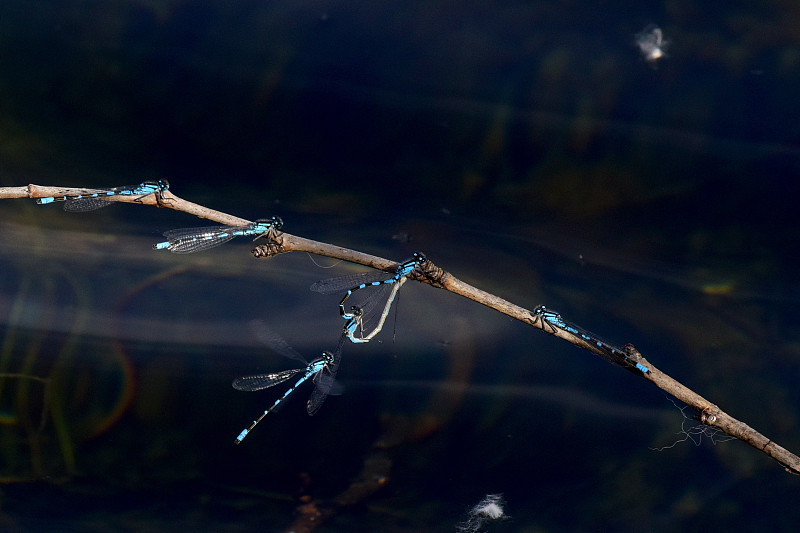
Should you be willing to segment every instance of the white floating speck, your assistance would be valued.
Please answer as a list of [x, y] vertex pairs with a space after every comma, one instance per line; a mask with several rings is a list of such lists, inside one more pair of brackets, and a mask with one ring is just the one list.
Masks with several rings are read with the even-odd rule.
[[666, 50], [670, 43], [664, 39], [662, 30], [654, 24], [650, 24], [641, 31], [635, 35], [635, 43], [643, 57], [649, 64], [655, 64], [666, 56]]
[[509, 518], [504, 511], [503, 507], [504, 503], [502, 494], [488, 494], [480, 502], [469, 511], [467, 520], [458, 524], [456, 527], [457, 533], [478, 533], [486, 522]]

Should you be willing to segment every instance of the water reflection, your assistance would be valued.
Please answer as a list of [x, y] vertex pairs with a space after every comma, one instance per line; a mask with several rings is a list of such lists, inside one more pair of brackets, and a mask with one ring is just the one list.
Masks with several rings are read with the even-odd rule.
[[[187, 258], [161, 254], [150, 249], [159, 233], [110, 235], [53, 229], [20, 222], [4, 224], [2, 314], [9, 347], [2, 372], [32, 376], [25, 392], [17, 379], [5, 379], [4, 391], [20, 399], [8, 403], [5, 456], [28, 457], [5, 472], [6, 480], [70, 479], [79, 472], [122, 483], [128, 492], [159, 482], [170, 486], [196, 479], [213, 480], [215, 497], [244, 508], [251, 518], [270, 508], [284, 524], [294, 508], [304, 518], [339, 521], [356, 501], [373, 501], [384, 487], [414, 486], [417, 496], [450, 490], [447, 499], [467, 499], [469, 488], [452, 492], [443, 480], [469, 479], [474, 487], [501, 484], [512, 500], [525, 501], [519, 477], [541, 476], [542, 461], [519, 464], [535, 445], [536, 455], [585, 454], [578, 443], [589, 441], [607, 451], [580, 466], [588, 471], [624, 459], [633, 470], [669, 462], [673, 452], [687, 462], [698, 452], [735, 467], [736, 450], [720, 445], [707, 452], [668, 450], [655, 458], [647, 454], [681, 428], [681, 417], [658, 392], [584, 353], [446, 293], [414, 285], [404, 288], [396, 318], [378, 341], [362, 348], [346, 345], [340, 376], [346, 394], [329, 400], [323, 413], [308, 419], [300, 402], [289, 404], [236, 452], [229, 445], [245, 419], [275, 397], [240, 395], [229, 386], [236, 375], [286, 368], [248, 333], [245, 323], [254, 317], [268, 317], [297, 348], [312, 354], [328, 346], [343, 324], [335, 312], [338, 297], [326, 299], [307, 290], [313, 281], [349, 270], [348, 265], [322, 270], [301, 253], [256, 262], [249, 254], [249, 243]], [[386, 244], [424, 249], [459, 276], [523, 304], [561, 301], [590, 328], [618, 342], [634, 341], [662, 369], [695, 379], [709, 395], [746, 413], [754, 395], [774, 405], [775, 427], [793, 427], [797, 416], [781, 398], [781, 379], [768, 373], [798, 356], [773, 336], [774, 356], [764, 356], [764, 326], [774, 320], [775, 299], [708, 293], [691, 277], [666, 276], [607, 250], [577, 246], [596, 261], [581, 261], [556, 243], [568, 241], [551, 228], [501, 232], [418, 218], [405, 222], [414, 242], [400, 243], [385, 235]], [[769, 462], [749, 457], [741, 471], [770, 470]], [[422, 509], [423, 501], [388, 501], [386, 505]], [[475, 237], [493, 244], [475, 258]], [[438, 472], [442, 481], [422, 481], [421, 472]], [[297, 506], [286, 497], [301, 491]], [[401, 257], [409, 253], [387, 250], [385, 255]], [[754, 411], [749, 414], [763, 424], [770, 423]], [[267, 491], [252, 500], [249, 491]], [[405, 515], [408, 525], [423, 523]], [[760, 312], [761, 321], [746, 320]]]
[[[413, 2], [400, 11], [390, 4], [131, 2], [68, 6], [21, 9], [12, 0], [2, 5], [3, 184], [108, 184], [167, 177], [178, 195], [253, 219], [280, 214], [291, 232], [400, 259], [419, 249], [457, 276], [529, 308], [545, 303], [618, 345], [633, 341], [649, 360], [792, 450], [798, 450], [796, 384], [791, 381], [798, 366], [796, 208], [797, 186], [795, 9], [774, 3], [703, 11], [688, 3], [663, 7], [644, 2], [625, 15], [599, 2], [566, 9], [554, 2], [506, 4], [489, 9]], [[763, 529], [789, 529], [796, 521], [796, 488], [774, 464], [740, 443], [649, 451], [670, 441], [683, 419], [657, 390], [577, 349], [444, 292], [408, 283], [378, 343], [346, 348], [339, 378], [348, 389], [311, 418], [300, 401], [289, 404], [237, 449], [230, 444], [245, 418], [275, 397], [240, 394], [229, 386], [236, 375], [285, 368], [242, 327], [252, 318], [265, 317], [303, 354], [326, 349], [342, 327], [335, 302], [308, 292], [311, 282], [351, 271], [347, 264], [323, 271], [299, 253], [255, 262], [245, 241], [186, 259], [151, 251], [163, 231], [196, 224], [177, 214], [120, 205], [84, 218], [4, 199], [0, 235], [0, 447], [3, 507], [0, 522], [10, 530], [97, 529], [277, 530], [310, 516], [330, 531], [451, 531], [467, 507], [487, 494], [504, 492], [511, 519], [497, 530], [705, 530], [757, 522]], [[630, 36], [654, 19], [674, 44], [658, 70], [647, 68]]]

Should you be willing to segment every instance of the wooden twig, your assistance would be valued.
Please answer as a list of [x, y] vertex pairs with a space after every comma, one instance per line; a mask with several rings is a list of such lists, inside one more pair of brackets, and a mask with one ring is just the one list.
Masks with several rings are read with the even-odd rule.
[[[118, 195], [103, 197], [103, 200], [111, 202], [130, 203], [168, 208], [227, 225], [240, 225], [249, 224], [248, 220], [237, 217], [184, 200], [173, 194], [168, 189], [158, 194], [150, 194], [145, 196], [123, 195]], [[63, 196], [86, 195], [103, 192], [103, 189], [72, 188], [44, 186], [30, 184], [23, 187], [0, 187], [0, 199], [7, 198], [28, 198], [32, 199]]]

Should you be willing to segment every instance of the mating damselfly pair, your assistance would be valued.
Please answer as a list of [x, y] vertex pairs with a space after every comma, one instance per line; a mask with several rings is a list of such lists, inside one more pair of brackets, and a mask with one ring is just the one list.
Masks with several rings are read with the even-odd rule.
[[[422, 253], [415, 253], [412, 258], [401, 263], [393, 272], [377, 271], [333, 278], [315, 283], [310, 289], [325, 294], [331, 294], [346, 291], [339, 304], [340, 315], [347, 321], [336, 348], [333, 352], [324, 352], [322, 356], [309, 362], [261, 321], [251, 321], [250, 327], [259, 339], [274, 351], [288, 358], [301, 362], [305, 367], [237, 378], [231, 385], [239, 391], [256, 391], [273, 387], [299, 375], [299, 379], [267, 409], [236, 437], [235, 443], [239, 444], [261, 420], [276, 409], [306, 381], [310, 380], [315, 384], [307, 404], [308, 415], [315, 414], [329, 394], [335, 390], [334, 380], [340, 364], [342, 348], [346, 339], [354, 343], [368, 342], [381, 330], [399, 289], [418, 265], [427, 261]], [[361, 300], [359, 305], [353, 305], [345, 312], [345, 303], [358, 291], [367, 295]], [[377, 325], [371, 326], [373, 319], [377, 319]], [[380, 314], [375, 313], [376, 309], [381, 309]], [[383, 308], [377, 307], [382, 302]]]
[[[400, 289], [412, 273], [428, 260], [421, 252], [415, 252], [411, 258], [400, 263], [393, 272], [373, 271], [321, 280], [311, 286], [311, 290], [323, 294], [344, 293], [339, 305], [340, 316], [345, 320], [345, 333], [352, 343], [364, 343], [374, 338], [381, 330]], [[355, 293], [364, 296], [354, 303], [351, 299]], [[352, 304], [348, 310], [345, 305], [348, 301]]]

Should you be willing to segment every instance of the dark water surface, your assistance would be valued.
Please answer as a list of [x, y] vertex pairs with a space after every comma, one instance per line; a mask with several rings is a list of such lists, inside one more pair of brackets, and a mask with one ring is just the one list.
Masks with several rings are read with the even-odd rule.
[[[4, 2], [0, 8], [0, 185], [114, 186], [164, 177], [180, 197], [248, 219], [280, 215], [290, 233], [400, 260], [419, 250], [461, 279], [529, 309], [541, 303], [619, 345], [632, 341], [653, 364], [790, 450], [800, 453], [800, 258], [798, 254], [800, 6], [784, 2], [738, 3], [582, 2], [318, 2]], [[255, 261], [245, 238], [205, 253], [181, 256], [151, 250], [165, 230], [204, 224], [184, 214], [124, 204], [91, 213], [70, 213], [22, 199], [3, 200], [0, 223], [0, 529], [6, 531], [285, 531], [316, 510], [329, 510], [318, 531], [452, 531], [484, 494], [503, 493], [509, 519], [486, 525], [485, 531], [796, 531], [800, 480], [746, 444], [702, 435], [668, 448], [694, 427], [660, 390], [592, 355], [463, 298], [408, 282], [382, 335], [367, 345], [346, 345], [338, 379], [345, 388], [311, 418], [305, 412], [307, 385], [235, 447], [233, 438], [285, 390], [243, 394], [229, 385], [236, 376], [285, 369], [294, 364], [264, 349], [246, 325], [260, 317], [310, 360], [336, 344], [341, 325], [334, 298], [307, 291], [319, 279], [356, 271], [347, 265], [296, 253]], [[632, 36], [653, 22], [670, 42], [666, 58], [651, 66], [637, 51]]]

